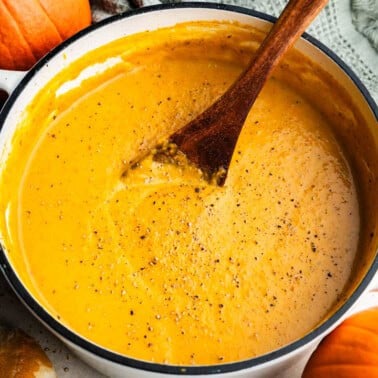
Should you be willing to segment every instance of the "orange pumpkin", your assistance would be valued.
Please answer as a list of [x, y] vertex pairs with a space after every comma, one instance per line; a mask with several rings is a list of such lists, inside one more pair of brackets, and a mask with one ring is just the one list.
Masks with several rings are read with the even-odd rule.
[[356, 314], [346, 320], [322, 341], [311, 357], [304, 371], [302, 378], [324, 378], [328, 377], [337, 378], [378, 378], [378, 308], [374, 308]]
[[34, 63], [49, 51], [64, 40], [71, 36], [91, 23], [90, 5], [88, 0], [0, 0], [0, 68], [5, 69], [25, 70], [30, 68]]

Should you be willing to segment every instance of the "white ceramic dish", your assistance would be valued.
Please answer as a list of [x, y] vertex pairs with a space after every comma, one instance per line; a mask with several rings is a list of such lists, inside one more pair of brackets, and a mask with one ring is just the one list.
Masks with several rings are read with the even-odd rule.
[[[6, 251], [2, 250], [0, 256], [1, 267], [7, 279], [19, 297], [34, 315], [86, 362], [108, 376], [115, 377], [132, 377], [173, 376], [177, 375], [196, 376], [265, 377], [288, 376], [293, 368], [302, 364], [324, 335], [328, 333], [347, 316], [358, 308], [378, 305], [378, 293], [370, 290], [378, 285], [374, 281], [378, 265], [378, 256], [370, 265], [363, 279], [344, 305], [330, 318], [309, 334], [291, 344], [263, 356], [239, 362], [208, 366], [176, 366], [156, 364], [137, 360], [114, 353], [90, 342], [65, 327], [48, 314], [31, 295], [19, 279], [7, 257]], [[65, 42], [39, 62], [27, 74], [4, 71], [0, 71], [0, 88], [12, 93], [0, 115], [0, 157], [3, 158], [23, 110], [40, 89], [61, 70], [87, 52], [121, 37], [135, 33], [174, 25], [179, 22], [205, 20], [229, 20], [252, 25], [261, 30], [268, 30], [274, 18], [242, 8], [221, 5], [198, 3], [185, 3], [145, 8], [136, 12], [114, 17], [87, 29]], [[323, 45], [306, 34], [296, 45], [299, 50], [326, 69], [350, 94], [372, 130], [375, 139], [374, 143], [378, 145], [377, 119], [378, 115], [377, 106], [363, 85], [353, 73], [342, 61]]]

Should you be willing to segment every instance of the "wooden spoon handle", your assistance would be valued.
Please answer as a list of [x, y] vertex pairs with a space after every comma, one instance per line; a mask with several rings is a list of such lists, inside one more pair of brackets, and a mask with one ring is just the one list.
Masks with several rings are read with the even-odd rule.
[[212, 174], [221, 170], [226, 172], [217, 183], [223, 185], [236, 143], [241, 130], [252, 105], [255, 101], [269, 75], [288, 49], [295, 41], [326, 4], [329, 0], [290, 0], [284, 11], [259, 48], [247, 68], [233, 85], [211, 106], [196, 118], [171, 136], [170, 141], [176, 144], [181, 151], [185, 153], [188, 158], [205, 172]]
[[328, 0], [291, 0], [286, 7], [278, 20], [273, 26], [269, 33], [257, 51], [249, 66], [240, 78], [230, 90], [229, 96], [233, 96], [233, 92], [240, 93], [240, 91], [245, 92], [244, 100], [250, 104], [248, 108], [252, 105], [271, 72], [277, 65], [284, 54], [289, 49], [305, 30], [310, 23], [323, 8], [327, 4]]

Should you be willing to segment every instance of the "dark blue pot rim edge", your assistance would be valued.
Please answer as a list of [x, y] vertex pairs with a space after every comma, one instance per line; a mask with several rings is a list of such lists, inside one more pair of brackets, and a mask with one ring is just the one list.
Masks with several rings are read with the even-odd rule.
[[[13, 270], [4, 250], [1, 245], [0, 252], [0, 266], [8, 282], [19, 297], [34, 315], [55, 332], [73, 344], [97, 356], [115, 363], [121, 365], [141, 370], [164, 374], [191, 375], [217, 374], [234, 372], [247, 369], [267, 363], [283, 357], [305, 346], [334, 326], [351, 308], [361, 296], [373, 279], [378, 269], [378, 256], [376, 256], [371, 266], [361, 282], [343, 306], [338, 309], [332, 316], [304, 337], [279, 349], [264, 355], [246, 360], [224, 364], [195, 366], [186, 366], [166, 365], [138, 360], [121, 355], [103, 348], [79, 336], [61, 324], [44, 309], [27, 291]], [[179, 3], [164, 4], [141, 8], [108, 18], [81, 31], [69, 39], [65, 41], [39, 61], [24, 77], [8, 99], [0, 113], [0, 129], [3, 124], [14, 103], [29, 81], [56, 55], [72, 43], [94, 30], [118, 20], [149, 12], [179, 8], [193, 8], [216, 9], [234, 12], [256, 17], [269, 22], [275, 22], [276, 18], [260, 12], [242, 7], [222, 4], [208, 3], [187, 2]], [[360, 91], [378, 120], [378, 109], [375, 102], [364, 85], [352, 70], [334, 53], [330, 49], [305, 32], [302, 37], [321, 50], [337, 64], [349, 77]]]

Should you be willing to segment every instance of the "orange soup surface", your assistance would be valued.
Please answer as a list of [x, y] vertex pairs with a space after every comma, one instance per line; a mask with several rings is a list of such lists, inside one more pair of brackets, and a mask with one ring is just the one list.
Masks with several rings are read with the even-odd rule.
[[[9, 257], [22, 281], [49, 313], [74, 332], [103, 347], [137, 359], [172, 364], [214, 364], [242, 360], [267, 353], [302, 337], [323, 321], [337, 306], [349, 278], [358, 248], [360, 220], [357, 192], [347, 159], [334, 134], [332, 124], [291, 79], [296, 77], [289, 57], [268, 81], [248, 117], [237, 145], [224, 188], [209, 184], [195, 167], [160, 162], [149, 155], [132, 168], [129, 164], [199, 114], [227, 89], [244, 68], [261, 37], [256, 30], [238, 24], [197, 22], [127, 37], [88, 54], [58, 74], [33, 100], [13, 140], [11, 152], [1, 174], [1, 237]], [[297, 53], [291, 58], [313, 68], [313, 64]], [[96, 63], [97, 75], [91, 75], [86, 68]]]

